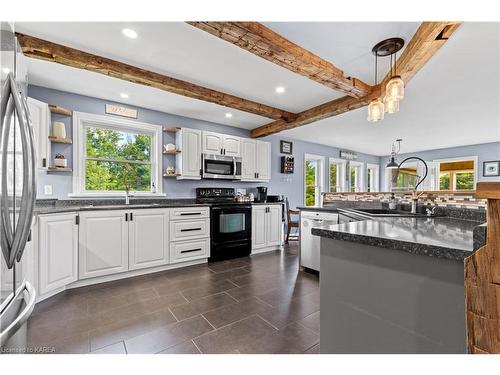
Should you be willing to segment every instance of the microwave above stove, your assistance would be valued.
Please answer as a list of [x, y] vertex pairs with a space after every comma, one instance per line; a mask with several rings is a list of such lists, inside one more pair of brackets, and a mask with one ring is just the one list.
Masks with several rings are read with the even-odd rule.
[[202, 154], [202, 178], [219, 179], [237, 180], [241, 179], [241, 173], [242, 159], [239, 157], [234, 157], [221, 155], [209, 154]]

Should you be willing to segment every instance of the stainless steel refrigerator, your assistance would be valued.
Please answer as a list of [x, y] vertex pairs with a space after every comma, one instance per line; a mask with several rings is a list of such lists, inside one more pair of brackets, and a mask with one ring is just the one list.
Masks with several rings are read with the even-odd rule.
[[35, 289], [26, 279], [24, 272], [23, 261], [26, 257], [25, 250], [30, 237], [30, 230], [33, 219], [33, 211], [36, 191], [35, 180], [35, 156], [33, 131], [29, 118], [27, 103], [27, 72], [25, 59], [22, 54], [14, 33], [13, 25], [6, 22], [0, 22], [0, 72], [1, 76], [0, 109], [0, 244], [1, 250], [0, 283], [0, 353], [26, 353], [26, 323], [33, 309], [35, 301]]

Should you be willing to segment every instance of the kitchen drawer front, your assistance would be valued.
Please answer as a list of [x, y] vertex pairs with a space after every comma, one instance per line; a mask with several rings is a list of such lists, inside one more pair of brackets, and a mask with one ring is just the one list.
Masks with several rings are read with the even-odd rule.
[[200, 220], [190, 220], [170, 221], [170, 231], [171, 241], [185, 240], [190, 239], [202, 238], [209, 237], [210, 229], [210, 223], [208, 219], [204, 219]]
[[170, 245], [170, 263], [176, 263], [188, 261], [198, 259], [208, 258], [210, 255], [210, 238], [205, 239], [173, 242]]
[[170, 219], [173, 220], [191, 220], [201, 218], [209, 218], [209, 207], [184, 207], [180, 208], [175, 208], [171, 209], [170, 214]]

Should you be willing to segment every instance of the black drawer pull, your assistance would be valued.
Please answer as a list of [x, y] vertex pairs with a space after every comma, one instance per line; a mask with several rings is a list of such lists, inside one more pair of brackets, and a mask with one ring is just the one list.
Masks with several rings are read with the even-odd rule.
[[187, 229], [183, 229], [179, 230], [182, 232], [195, 231], [203, 230], [201, 229], [203, 228], [189, 228]]
[[191, 252], [200, 251], [203, 249], [201, 248], [195, 248], [197, 249], [183, 250], [179, 253], [187, 253]]
[[196, 215], [200, 215], [203, 213], [199, 212], [191, 212], [187, 213], [181, 213], [180, 216], [189, 216]]

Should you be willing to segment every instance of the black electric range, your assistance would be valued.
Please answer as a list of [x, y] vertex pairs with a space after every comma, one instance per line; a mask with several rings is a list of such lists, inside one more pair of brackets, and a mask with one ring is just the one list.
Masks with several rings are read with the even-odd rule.
[[196, 188], [196, 199], [198, 203], [211, 203], [211, 247], [209, 261], [217, 261], [248, 256], [251, 252], [251, 213], [252, 211], [250, 203], [246, 203], [236, 202], [235, 188]]

